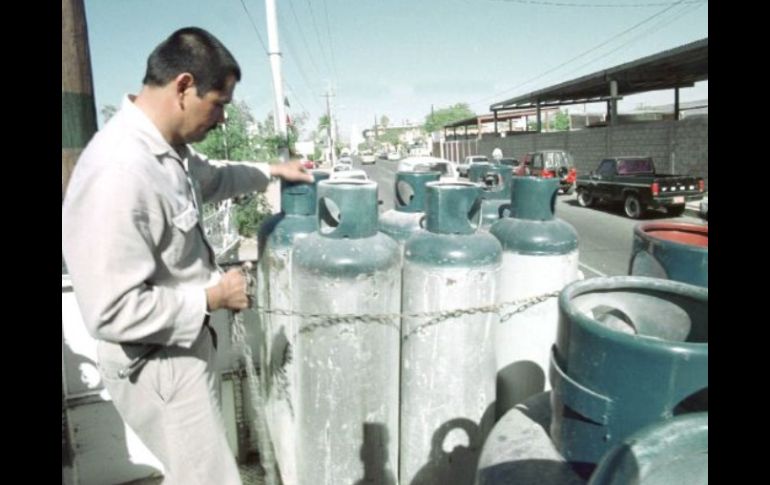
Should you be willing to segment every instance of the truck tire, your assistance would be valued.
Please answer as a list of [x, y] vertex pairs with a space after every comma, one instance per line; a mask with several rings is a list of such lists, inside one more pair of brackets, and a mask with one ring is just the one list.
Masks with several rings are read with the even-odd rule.
[[577, 196], [578, 204], [582, 207], [591, 207], [594, 203], [594, 199], [590, 192], [586, 189], [579, 189]]
[[684, 212], [686, 207], [685, 205], [679, 205], [675, 206], [668, 206], [666, 210], [669, 215], [673, 217], [677, 217], [682, 216]]
[[624, 203], [624, 211], [627, 217], [634, 219], [638, 219], [642, 216], [643, 212], [643, 207], [637, 195], [638, 194], [630, 193], [625, 196]]

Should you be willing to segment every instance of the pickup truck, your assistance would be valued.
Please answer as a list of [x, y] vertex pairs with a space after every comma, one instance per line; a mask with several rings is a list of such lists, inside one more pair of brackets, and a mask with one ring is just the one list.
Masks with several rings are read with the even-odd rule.
[[487, 156], [479, 155], [466, 156], [463, 163], [458, 163], [456, 167], [459, 175], [463, 177], [468, 177], [469, 169], [472, 164], [483, 163], [498, 163], [495, 161], [490, 162]]
[[639, 219], [648, 208], [664, 208], [672, 216], [680, 216], [684, 212], [686, 202], [701, 200], [704, 192], [704, 180], [700, 177], [685, 175], [657, 174], [651, 157], [615, 157], [602, 160], [596, 170], [586, 175], [579, 175], [576, 180], [577, 199], [580, 206], [588, 207], [599, 201], [622, 202], [626, 216], [633, 219]]

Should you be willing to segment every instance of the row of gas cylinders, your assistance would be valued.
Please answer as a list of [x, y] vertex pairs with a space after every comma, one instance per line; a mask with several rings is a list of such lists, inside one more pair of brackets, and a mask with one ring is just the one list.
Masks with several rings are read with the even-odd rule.
[[[262, 322], [253, 339], [258, 348], [269, 430], [282, 481], [286, 484], [398, 483], [473, 484], [480, 450], [495, 421], [518, 403], [553, 386], [555, 444], [568, 459], [597, 461], [605, 451], [644, 421], [671, 410], [692, 387], [707, 388], [707, 289], [660, 279], [579, 279], [577, 233], [569, 224], [553, 217], [558, 181], [511, 175], [493, 166], [471, 174], [471, 182], [440, 182], [438, 172], [396, 173], [396, 208], [378, 216], [377, 183], [369, 181], [323, 180], [327, 175], [317, 171], [314, 184], [282, 184], [281, 211], [260, 228], [257, 302]], [[621, 383], [663, 396], [644, 414], [613, 394], [613, 387]], [[612, 359], [626, 359], [624, 339], [643, 341], [641, 348], [662, 340], [668, 347], [632, 357], [636, 365], [655, 369], [633, 374]], [[581, 330], [583, 324], [597, 326], [595, 337]], [[662, 269], [647, 262], [637, 267]]]

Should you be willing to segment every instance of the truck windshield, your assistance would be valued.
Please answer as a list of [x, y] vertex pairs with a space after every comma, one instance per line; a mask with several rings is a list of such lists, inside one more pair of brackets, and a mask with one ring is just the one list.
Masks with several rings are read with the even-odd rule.
[[653, 163], [651, 158], [636, 158], [634, 159], [624, 159], [618, 160], [617, 167], [617, 172], [619, 175], [642, 174], [651, 174], [654, 172]]

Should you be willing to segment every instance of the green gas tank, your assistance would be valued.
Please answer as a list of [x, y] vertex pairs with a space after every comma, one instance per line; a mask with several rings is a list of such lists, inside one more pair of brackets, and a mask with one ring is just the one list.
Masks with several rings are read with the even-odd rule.
[[[255, 356], [259, 356], [262, 384], [265, 391], [265, 410], [269, 432], [273, 442], [276, 461], [284, 483], [296, 483], [296, 440], [294, 414], [297, 393], [296, 368], [290, 357], [294, 351], [298, 320], [289, 315], [259, 312], [261, 324], [254, 332]], [[257, 304], [264, 309], [292, 310], [291, 250], [295, 241], [319, 229], [316, 211], [317, 183], [328, 178], [330, 174], [313, 170], [314, 183], [289, 182], [282, 179], [280, 195], [281, 212], [270, 217], [260, 226], [258, 237], [259, 259], [257, 267]]]
[[402, 325], [400, 470], [400, 483], [472, 483], [481, 446], [494, 421], [495, 381], [494, 332], [500, 317], [496, 312], [477, 312], [479, 308], [495, 306], [500, 273], [501, 249], [499, 242], [487, 232], [479, 232], [481, 188], [471, 182], [431, 182], [426, 185], [427, 194], [424, 230], [415, 231], [404, 246]]
[[[292, 260], [292, 299], [296, 310], [301, 312], [295, 354], [298, 375], [297, 432], [302, 438], [297, 444], [298, 485], [355, 483], [365, 475], [377, 483], [395, 483], [398, 464], [399, 372], [401, 289], [400, 250], [398, 243], [378, 230], [378, 209], [377, 186], [376, 182], [340, 179], [323, 181], [318, 184], [318, 212], [319, 230], [295, 242]], [[371, 455], [378, 461], [374, 470], [365, 470], [365, 464]]]
[[438, 181], [440, 177], [440, 172], [397, 172], [394, 185], [394, 200], [395, 208], [387, 211], [380, 215], [379, 224], [381, 231], [403, 244], [410, 235], [419, 228], [420, 219], [424, 216], [425, 196], [425, 184], [429, 182]]
[[482, 217], [481, 228], [487, 230], [496, 222], [510, 213], [510, 206], [512, 194], [512, 188], [513, 176], [510, 166], [495, 164], [490, 164], [487, 168], [481, 172], [477, 181], [482, 187]]
[[650, 425], [636, 432], [616, 445], [604, 456], [591, 477], [588, 485], [624, 485], [628, 484], [651, 485], [679, 484], [683, 483], [708, 484], [708, 413], [702, 412], [682, 415]]
[[633, 245], [629, 268], [629, 275], [648, 276], [674, 280], [708, 288], [708, 225], [666, 221], [639, 223], [634, 228]]
[[[503, 248], [502, 276], [499, 297], [500, 303], [514, 302], [557, 292], [578, 278], [578, 240], [576, 230], [568, 223], [555, 217], [555, 202], [559, 185], [556, 179], [513, 176], [510, 214], [492, 225], [489, 232], [500, 241]], [[502, 417], [507, 410], [531, 396], [549, 389], [548, 374], [550, 349], [555, 341], [558, 322], [557, 298], [553, 296], [514, 314], [500, 322], [495, 343], [498, 372], [497, 417]], [[517, 308], [510, 307], [500, 310], [505, 314], [510, 314]]]
[[566, 460], [589, 471], [609, 449], [644, 427], [672, 417], [688, 413], [708, 411], [708, 289], [673, 281], [647, 277], [619, 276], [586, 279], [567, 286], [559, 296], [559, 325], [557, 341], [552, 350], [550, 372], [552, 387], [551, 401], [552, 407], [551, 436], [557, 448]]

